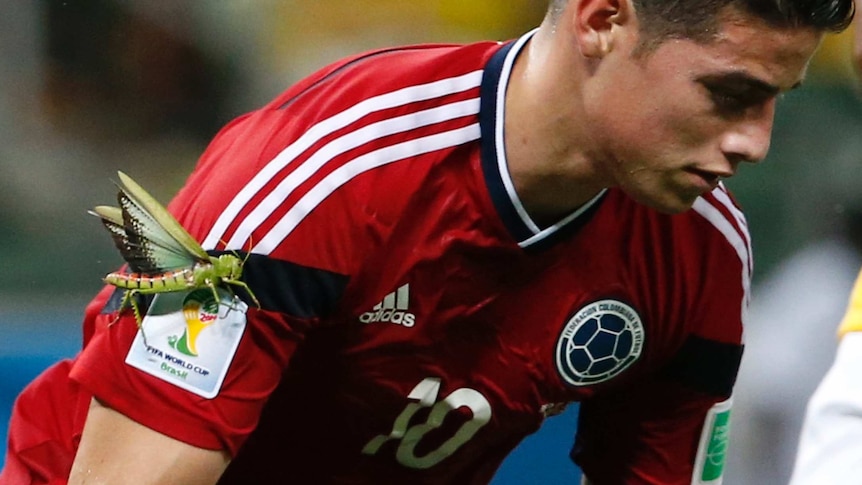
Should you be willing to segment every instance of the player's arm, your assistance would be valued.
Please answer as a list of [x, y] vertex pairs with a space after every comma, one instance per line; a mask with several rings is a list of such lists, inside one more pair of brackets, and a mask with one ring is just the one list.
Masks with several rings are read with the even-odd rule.
[[741, 346], [693, 337], [664, 370], [650, 378], [641, 377], [624, 388], [597, 395], [581, 404], [578, 433], [571, 457], [594, 483], [676, 484], [681, 485], [718, 483], [722, 476], [727, 443], [730, 411], [730, 395], [741, 357]]
[[155, 484], [179, 484], [200, 485], [215, 484], [229, 463], [229, 457], [226, 452], [199, 448], [174, 439], [150, 429], [103, 405], [94, 399], [91, 404], [78, 452], [69, 479], [69, 485], [88, 484], [134, 484], [138, 485]]
[[791, 484], [798, 485], [821, 483], [850, 483], [857, 480], [862, 471], [862, 381], [862, 283], [861, 272], [852, 292], [847, 312], [839, 328], [840, 342], [835, 360], [808, 403]]

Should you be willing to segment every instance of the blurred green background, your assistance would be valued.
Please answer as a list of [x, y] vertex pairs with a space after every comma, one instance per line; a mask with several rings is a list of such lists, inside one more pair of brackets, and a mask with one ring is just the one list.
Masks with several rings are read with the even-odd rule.
[[[99, 221], [85, 212], [94, 205], [114, 202], [116, 191], [111, 181], [117, 170], [126, 171], [166, 203], [179, 188], [214, 132], [234, 117], [263, 104], [293, 82], [329, 62], [362, 50], [396, 44], [443, 41], [450, 42], [514, 38], [538, 24], [545, 10], [546, 0], [428, 0], [421, 2], [398, 0], [233, 0], [214, 2], [183, 0], [36, 0], [28, 2], [5, 2], [0, 17], [0, 381], [0, 399], [9, 401], [33, 372], [54, 358], [72, 355], [80, 344], [79, 319], [84, 306], [101, 285], [100, 278], [121, 262]], [[727, 183], [747, 212], [756, 256], [755, 285], [788, 257], [809, 244], [842, 230], [842, 217], [859, 203], [862, 108], [850, 59], [850, 33], [829, 37], [811, 67], [806, 86], [780, 101], [771, 154], [761, 165], [743, 167], [741, 175]], [[565, 460], [566, 448], [556, 452]]]

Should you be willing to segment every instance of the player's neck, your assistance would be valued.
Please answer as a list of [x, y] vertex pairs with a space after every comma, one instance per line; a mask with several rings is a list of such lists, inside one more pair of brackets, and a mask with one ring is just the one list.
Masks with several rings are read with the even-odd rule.
[[576, 100], [582, 95], [576, 82], [561, 86], [554, 74], [555, 69], [572, 69], [568, 66], [559, 67], [560, 57], [566, 53], [554, 52], [557, 32], [549, 34], [540, 30], [525, 48], [514, 65], [506, 95], [505, 122], [505, 144], [507, 163], [519, 198], [534, 219], [552, 224], [590, 200], [607, 186], [593, 162], [598, 157], [590, 156], [590, 141], [587, 137], [588, 130], [578, 124], [580, 107]]

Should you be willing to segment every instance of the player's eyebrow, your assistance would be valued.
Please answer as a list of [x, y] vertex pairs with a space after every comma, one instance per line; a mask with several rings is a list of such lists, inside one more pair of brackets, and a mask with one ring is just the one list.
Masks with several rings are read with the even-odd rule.
[[[741, 91], [747, 91], [760, 94], [766, 96], [773, 96], [777, 95], [782, 91], [780, 87], [769, 83], [741, 71], [735, 71], [726, 73], [704, 75], [697, 78], [697, 81], [707, 86], [715, 86], [719, 85], [734, 88]], [[790, 90], [795, 89], [801, 86], [802, 82], [798, 81], [788, 89]]]

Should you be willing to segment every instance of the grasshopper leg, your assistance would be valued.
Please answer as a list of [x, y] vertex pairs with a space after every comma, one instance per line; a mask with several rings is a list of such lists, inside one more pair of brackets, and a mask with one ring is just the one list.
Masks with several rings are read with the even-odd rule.
[[108, 324], [108, 326], [114, 325], [120, 318], [124, 310], [128, 307], [132, 307], [132, 302], [131, 295], [132, 291], [127, 289], [123, 293], [123, 297], [121, 301], [115, 316]]
[[137, 326], [141, 333], [144, 344], [148, 347], [147, 339], [145, 331], [143, 327], [143, 319], [138, 302], [134, 295], [138, 293], [135, 289], [127, 291], [128, 299], [133, 310], [136, 321]]
[[226, 280], [225, 278], [224, 283], [230, 284], [238, 286], [244, 289], [252, 299], [255, 305], [258, 309], [262, 308], [257, 298], [246, 283], [242, 281], [238, 280]]

